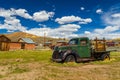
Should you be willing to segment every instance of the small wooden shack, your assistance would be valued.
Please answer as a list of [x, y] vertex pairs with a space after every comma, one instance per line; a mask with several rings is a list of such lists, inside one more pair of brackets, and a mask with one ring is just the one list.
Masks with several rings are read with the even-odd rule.
[[120, 47], [120, 40], [107, 40], [106, 42], [106, 46], [109, 47]]
[[21, 43], [21, 49], [32, 50], [36, 49], [35, 48], [35, 43], [32, 39], [28, 38], [21, 38], [17, 41]]
[[12, 41], [4, 35], [0, 35], [0, 51], [5, 51], [9, 50], [9, 43]]
[[12, 40], [6, 36], [4, 35], [0, 35], [0, 51], [6, 51], [17, 50], [21, 49], [21, 43], [17, 42], [12, 42]]
[[106, 46], [109, 47], [115, 47], [115, 42], [112, 40], [107, 40], [106, 42]]
[[4, 35], [0, 35], [0, 51], [5, 51], [18, 50], [23, 49], [30, 50], [34, 50], [35, 48], [35, 42], [33, 42], [33, 40], [29, 38], [21, 38], [17, 40], [17, 38], [15, 42], [15, 38], [13, 41], [13, 39], [8, 37]]

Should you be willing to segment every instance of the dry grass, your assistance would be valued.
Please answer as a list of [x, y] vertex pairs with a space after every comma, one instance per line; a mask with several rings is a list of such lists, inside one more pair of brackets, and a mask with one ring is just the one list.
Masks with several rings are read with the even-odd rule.
[[13, 52], [0, 52], [0, 59], [1, 57], [0, 64], [0, 80], [119, 80], [120, 78], [120, 52], [115, 52], [111, 53], [111, 60], [109, 61], [98, 61], [87, 63], [67, 63], [63, 64], [51, 62], [50, 59], [52, 51], [17, 51]]

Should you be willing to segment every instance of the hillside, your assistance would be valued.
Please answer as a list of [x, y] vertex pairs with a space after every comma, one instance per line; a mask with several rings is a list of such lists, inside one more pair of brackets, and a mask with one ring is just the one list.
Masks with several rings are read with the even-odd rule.
[[[9, 38], [14, 42], [15, 42], [20, 38], [31, 38], [34, 42], [39, 43], [44, 43], [44, 37], [40, 36], [38, 36], [31, 34], [23, 32], [16, 32], [9, 34], [4, 34]], [[60, 39], [53, 38], [47, 37], [45, 37], [45, 41], [48, 42], [49, 41], [53, 43], [53, 44], [57, 42], [58, 40], [62, 40]]]

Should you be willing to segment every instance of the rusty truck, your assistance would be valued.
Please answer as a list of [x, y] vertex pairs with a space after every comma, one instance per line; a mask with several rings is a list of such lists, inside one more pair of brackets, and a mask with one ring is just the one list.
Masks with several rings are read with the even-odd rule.
[[105, 44], [106, 40], [104, 38], [102, 39], [101, 40], [96, 38], [97, 39], [91, 40], [87, 37], [80, 37], [78, 38], [74, 38], [70, 39], [70, 42], [69, 40], [68, 45], [62, 46], [55, 46], [53, 52], [52, 56], [52, 60], [56, 62], [63, 62], [61, 63], [68, 62], [78, 62], [76, 63], [81, 62], [95, 60], [109, 60], [110, 58], [110, 51], [107, 51], [106, 48], [106, 44], [105, 46], [106, 42]]

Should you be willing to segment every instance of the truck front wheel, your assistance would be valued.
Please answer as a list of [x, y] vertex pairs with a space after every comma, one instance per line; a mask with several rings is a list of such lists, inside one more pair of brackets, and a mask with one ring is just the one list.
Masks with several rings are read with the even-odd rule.
[[101, 58], [103, 61], [106, 60], [110, 60], [110, 56], [109, 53], [105, 53], [107, 54], [103, 54], [101, 57]]
[[73, 55], [70, 55], [66, 56], [66, 57], [64, 61], [65, 62], [75, 62], [75, 57]]

